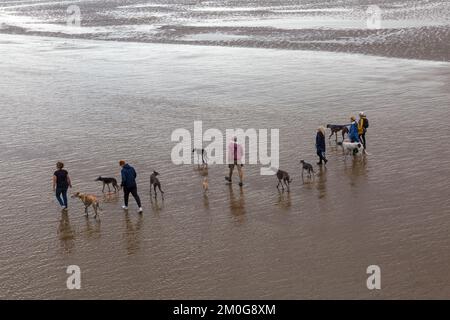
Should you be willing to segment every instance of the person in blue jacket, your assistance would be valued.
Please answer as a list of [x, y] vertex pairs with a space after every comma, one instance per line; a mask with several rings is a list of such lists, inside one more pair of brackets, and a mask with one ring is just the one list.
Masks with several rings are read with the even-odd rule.
[[322, 126], [318, 128], [316, 138], [316, 144], [317, 156], [318, 154], [320, 161], [316, 164], [321, 165], [324, 161], [325, 165], [328, 161], [325, 156], [326, 149], [325, 134], [325, 128]]
[[359, 135], [358, 124], [355, 117], [353, 115], [351, 118], [351, 123], [349, 131], [349, 136], [350, 140], [352, 143], [361, 141], [359, 139]]
[[141, 205], [141, 201], [139, 196], [137, 192], [137, 186], [136, 179], [137, 175], [135, 169], [125, 162], [122, 159], [119, 163], [122, 168], [121, 173], [122, 180], [121, 185], [124, 191], [124, 206], [121, 207], [125, 210], [128, 210], [129, 195], [131, 193], [135, 200], [139, 208], [139, 212], [142, 213], [143, 210]]

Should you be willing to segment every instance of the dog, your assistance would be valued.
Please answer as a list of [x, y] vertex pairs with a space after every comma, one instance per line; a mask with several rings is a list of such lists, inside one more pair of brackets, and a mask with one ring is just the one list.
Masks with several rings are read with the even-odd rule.
[[150, 194], [151, 196], [152, 186], [154, 189], [155, 195], [155, 199], [157, 196], [157, 192], [156, 188], [158, 188], [159, 189], [161, 193], [162, 199], [164, 199], [164, 191], [162, 191], [161, 186], [161, 184], [158, 178], [156, 177], [160, 174], [158, 172], [154, 171], [153, 172], [150, 177]]
[[304, 177], [304, 172], [308, 172], [307, 173], [310, 179], [315, 176], [315, 172], [313, 166], [311, 164], [307, 163], [303, 160], [301, 160], [300, 163], [302, 166], [302, 181]]
[[343, 150], [345, 155], [345, 159], [347, 159], [347, 156], [351, 153], [354, 155], [363, 155], [365, 152], [365, 150], [363, 146], [360, 142], [354, 142], [344, 141], [340, 144], [343, 148]]
[[88, 209], [91, 205], [94, 210], [95, 214], [95, 216], [93, 217], [97, 218], [98, 214], [98, 209], [100, 209], [101, 210], [98, 199], [95, 195], [84, 194], [79, 192], [77, 192], [72, 195], [72, 198], [79, 198], [83, 203], [85, 207], [85, 214], [87, 218], [88, 216]]
[[278, 181], [277, 188], [279, 191], [279, 185], [281, 184], [282, 189], [284, 192], [284, 188], [283, 181], [286, 186], [289, 193], [290, 189], [290, 183], [294, 180], [292, 180], [287, 172], [282, 170], [278, 170], [276, 174]]
[[347, 125], [336, 125], [328, 124], [327, 127], [328, 128], [331, 130], [331, 133], [329, 137], [330, 140], [332, 136], [335, 135], [337, 142], [338, 137], [338, 135], [337, 137], [338, 132], [342, 132], [342, 137], [343, 141], [345, 139], [345, 135], [349, 133], [349, 130]]
[[203, 166], [208, 166], [208, 157], [205, 149], [204, 148], [200, 149], [194, 148], [193, 150], [192, 148], [192, 153], [196, 153], [197, 155], [197, 162], [200, 166], [200, 156], [202, 161], [203, 162], [201, 162]]
[[100, 176], [94, 181], [100, 181], [103, 183], [103, 187], [102, 192], [104, 192], [105, 188], [105, 186], [108, 186], [109, 193], [111, 191], [110, 185], [112, 185], [114, 189], [114, 193], [121, 191], [120, 190], [120, 188], [115, 178], [104, 178]]
[[202, 183], [202, 188], [203, 186], [204, 193], [208, 192], [209, 188], [209, 184], [208, 179], [209, 178], [205, 177]]

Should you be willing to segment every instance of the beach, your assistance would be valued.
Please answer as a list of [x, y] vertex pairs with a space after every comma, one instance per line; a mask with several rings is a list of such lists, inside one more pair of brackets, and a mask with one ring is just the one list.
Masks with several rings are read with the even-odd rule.
[[[449, 228], [448, 133], [442, 126], [448, 116], [450, 64], [444, 62], [399, 59], [352, 54], [307, 51], [105, 41], [19, 35], [0, 35], [0, 89], [1, 182], [0, 223], [0, 298], [7, 299], [401, 299], [448, 298]], [[229, 169], [224, 165], [211, 165], [208, 171], [210, 192], [205, 198], [201, 185], [203, 177], [194, 165], [174, 165], [171, 160], [171, 133], [178, 128], [193, 130], [194, 121], [202, 121], [205, 128], [276, 128], [280, 130], [280, 167], [292, 175], [291, 193], [278, 193], [275, 176], [260, 176], [258, 165], [245, 165], [245, 187], [225, 185], [224, 177]], [[315, 182], [302, 184], [299, 160], [316, 163], [314, 141], [317, 126], [345, 122], [360, 111], [365, 111], [371, 123], [367, 136], [370, 155], [364, 161], [344, 160], [342, 150], [332, 141], [327, 144], [328, 165], [317, 171]], [[102, 200], [101, 222], [85, 218], [82, 203], [70, 198], [68, 214], [61, 214], [51, 189], [51, 179], [56, 161], [64, 161], [73, 181], [73, 190], [96, 194]], [[138, 171], [138, 184], [144, 206], [144, 215], [138, 215], [132, 199], [128, 215], [121, 209], [122, 195], [101, 195], [101, 184], [94, 181], [99, 175], [121, 177], [118, 160], [125, 159]], [[366, 286], [366, 268], [378, 264], [382, 271], [382, 290], [369, 291]], [[165, 194], [165, 202], [150, 200], [149, 175], [157, 169]], [[67, 290], [67, 266], [78, 265], [82, 273], [82, 290]]]

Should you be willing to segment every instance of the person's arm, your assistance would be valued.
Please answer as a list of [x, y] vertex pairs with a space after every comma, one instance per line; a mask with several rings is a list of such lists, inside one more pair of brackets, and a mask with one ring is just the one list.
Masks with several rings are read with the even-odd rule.
[[53, 191], [57, 190], [56, 189], [56, 186], [57, 178], [54, 174], [52, 180], [53, 184], [52, 182], [53, 186]]
[[67, 181], [69, 188], [72, 188], [72, 183], [69, 175], [67, 175]]
[[125, 174], [124, 173], [122, 169], [121, 173], [121, 177], [122, 181], [121, 182], [121, 186], [123, 187], [125, 186], [126, 178]]
[[135, 180], [137, 178], [137, 174], [135, 169], [133, 167], [133, 173]]

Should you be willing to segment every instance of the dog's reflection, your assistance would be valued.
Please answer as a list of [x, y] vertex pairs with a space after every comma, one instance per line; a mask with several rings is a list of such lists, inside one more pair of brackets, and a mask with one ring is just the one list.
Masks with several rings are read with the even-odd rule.
[[156, 213], [159, 213], [162, 209], [163, 211], [164, 205], [164, 198], [160, 199], [162, 200], [157, 200], [159, 199], [152, 196], [150, 196], [150, 202], [152, 210]]
[[125, 233], [126, 247], [128, 255], [131, 255], [135, 253], [140, 249], [140, 245], [141, 231], [143, 220], [143, 215], [137, 215], [136, 223], [132, 221], [129, 214], [127, 212], [125, 215]]
[[95, 238], [95, 239], [100, 237], [100, 233], [101, 229], [100, 230], [101, 225], [101, 221], [99, 220], [94, 220], [94, 222], [93, 222], [89, 219], [85, 219], [86, 225], [85, 223], [85, 228], [84, 233], [88, 239], [90, 239]]
[[245, 220], [244, 217], [246, 213], [245, 206], [245, 201], [243, 189], [242, 186], [239, 190], [239, 193], [237, 197], [236, 192], [235, 192], [232, 185], [230, 183], [229, 188], [230, 210], [232, 215], [236, 218], [238, 222], [242, 222]]
[[103, 196], [102, 202], [105, 203], [117, 203], [119, 201], [120, 197], [120, 193], [116, 192], [118, 193], [104, 193]]
[[62, 249], [67, 253], [70, 253], [75, 246], [75, 232], [72, 228], [71, 224], [70, 223], [68, 212], [63, 212], [61, 215], [57, 232], [58, 234]]
[[280, 208], [284, 209], [288, 209], [290, 208], [292, 204], [291, 197], [291, 193], [289, 192], [279, 191], [278, 194], [277, 204]]

